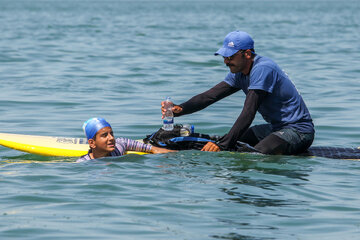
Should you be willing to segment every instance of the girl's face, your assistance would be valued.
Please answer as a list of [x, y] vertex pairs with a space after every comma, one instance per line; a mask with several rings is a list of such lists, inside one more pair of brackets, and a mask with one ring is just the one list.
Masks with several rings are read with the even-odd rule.
[[90, 139], [89, 142], [90, 147], [94, 150], [100, 152], [105, 152], [109, 153], [115, 150], [115, 140], [112, 129], [111, 127], [104, 127], [97, 132], [95, 136], [95, 139]]

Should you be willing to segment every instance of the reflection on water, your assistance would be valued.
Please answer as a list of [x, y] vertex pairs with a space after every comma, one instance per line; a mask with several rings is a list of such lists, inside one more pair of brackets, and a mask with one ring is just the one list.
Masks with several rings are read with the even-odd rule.
[[221, 236], [216, 235], [210, 236], [216, 239], [239, 240], [268, 240], [277, 239], [273, 237], [255, 237], [247, 235], [242, 235], [235, 233], [231, 233]]
[[[275, 207], [294, 205], [306, 204], [303, 202], [293, 199], [276, 199], [276, 194], [274, 193], [267, 198], [263, 197], [259, 195], [255, 195], [243, 193], [241, 193], [241, 189], [237, 188], [228, 189], [224, 188], [225, 189], [221, 189], [224, 193], [228, 194], [230, 197], [223, 200], [228, 200], [233, 201], [239, 203], [250, 205], [253, 205], [257, 207], [265, 207], [270, 206]], [[237, 190], [239, 191], [234, 191]]]

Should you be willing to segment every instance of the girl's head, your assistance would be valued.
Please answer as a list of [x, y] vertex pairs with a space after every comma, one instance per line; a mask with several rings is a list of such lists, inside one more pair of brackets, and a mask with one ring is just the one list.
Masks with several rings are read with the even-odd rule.
[[89, 145], [93, 152], [94, 151], [104, 153], [108, 153], [114, 150], [115, 150], [115, 141], [112, 129], [110, 125], [105, 119], [101, 118], [91, 118], [84, 123], [83, 128], [85, 133], [88, 140]]
[[111, 126], [105, 119], [101, 118], [90, 118], [90, 119], [86, 121], [83, 125], [83, 129], [88, 140], [90, 139], [94, 139], [94, 138], [99, 130], [105, 127], [110, 127], [111, 129]]

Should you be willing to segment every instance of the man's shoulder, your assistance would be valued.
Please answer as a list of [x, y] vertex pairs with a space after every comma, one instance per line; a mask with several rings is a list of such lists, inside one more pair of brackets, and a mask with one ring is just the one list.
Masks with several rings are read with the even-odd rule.
[[278, 67], [274, 60], [271, 59], [271, 58], [258, 55], [256, 55], [254, 59], [254, 68], [261, 67], [265, 67], [276, 68]]
[[254, 60], [254, 64], [252, 70], [252, 74], [260, 74], [261, 72], [261, 75], [265, 74], [280, 73], [282, 72], [281, 68], [277, 65], [277, 63], [270, 58], [268, 57], [259, 56], [257, 55]]

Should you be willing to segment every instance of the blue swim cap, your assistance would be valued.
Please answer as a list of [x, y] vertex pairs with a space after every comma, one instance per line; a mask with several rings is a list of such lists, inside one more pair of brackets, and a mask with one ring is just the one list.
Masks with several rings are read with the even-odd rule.
[[101, 118], [91, 118], [85, 122], [82, 127], [88, 140], [91, 139], [93, 139], [97, 132], [101, 129], [105, 127], [111, 127], [110, 125], [105, 119]]

